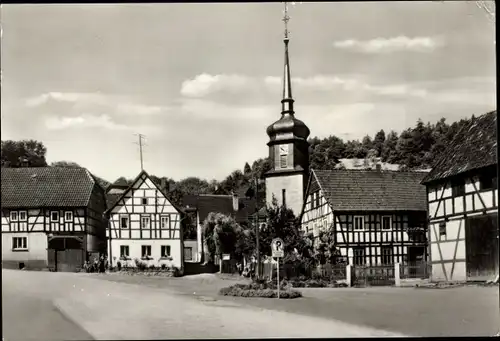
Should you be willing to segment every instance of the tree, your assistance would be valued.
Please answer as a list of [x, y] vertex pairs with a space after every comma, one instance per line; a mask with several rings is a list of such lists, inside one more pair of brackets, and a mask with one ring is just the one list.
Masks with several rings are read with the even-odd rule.
[[58, 161], [51, 163], [50, 167], [68, 168], [83, 168], [78, 164], [74, 162], [70, 161]]
[[249, 162], [245, 163], [243, 173], [245, 176], [250, 177], [252, 172], [252, 169], [248, 163]]
[[243, 232], [242, 228], [232, 217], [224, 215], [225, 214], [211, 212], [207, 217], [203, 223], [202, 232], [203, 230], [203, 238], [205, 246], [205, 252], [208, 257], [207, 261], [214, 261], [215, 256], [219, 256], [219, 259], [222, 259], [222, 254], [230, 254], [234, 256], [238, 239]]
[[21, 167], [45, 167], [47, 164], [45, 156], [47, 151], [42, 142], [34, 140], [23, 140], [19, 141], [8, 140], [4, 141], [1, 141], [1, 167], [10, 167], [14, 168]]
[[398, 141], [398, 135], [396, 132], [392, 131], [387, 135], [387, 137], [384, 143], [381, 154], [381, 158], [383, 162], [395, 163], [399, 161], [399, 160], [398, 156], [396, 152], [396, 148]]
[[376, 133], [376, 134], [373, 141], [373, 149], [375, 149], [377, 153], [376, 157], [380, 157], [382, 152], [383, 147], [386, 139], [386, 136], [384, 131], [383, 129]]
[[278, 205], [276, 198], [273, 198], [271, 205], [267, 205], [267, 222], [262, 228], [259, 233], [260, 254], [261, 258], [271, 255], [271, 243], [274, 238], [281, 238], [284, 243], [284, 251], [285, 255], [282, 261], [286, 264], [293, 264], [303, 270], [312, 265], [311, 261], [313, 256], [312, 246], [307, 237], [303, 233], [300, 227], [300, 223], [294, 215], [293, 211], [285, 207]]

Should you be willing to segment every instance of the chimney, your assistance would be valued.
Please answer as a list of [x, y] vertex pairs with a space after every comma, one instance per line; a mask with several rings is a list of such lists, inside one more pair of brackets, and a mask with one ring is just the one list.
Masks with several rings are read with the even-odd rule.
[[232, 196], [233, 209], [235, 212], [238, 211], [239, 207], [239, 202], [238, 195], [234, 192], [233, 191]]
[[378, 163], [376, 165], [376, 171], [381, 171], [381, 165], [382, 164]]

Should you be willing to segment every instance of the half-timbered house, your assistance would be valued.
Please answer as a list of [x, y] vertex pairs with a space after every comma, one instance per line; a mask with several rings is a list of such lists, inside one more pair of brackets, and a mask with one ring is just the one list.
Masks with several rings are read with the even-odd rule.
[[89, 253], [104, 253], [106, 248], [105, 235], [106, 224], [102, 216], [106, 208], [104, 190], [90, 172], [83, 168], [70, 168], [41, 167], [37, 168], [1, 168], [1, 212], [2, 234], [2, 265], [6, 267], [49, 268], [58, 271], [75, 271], [81, 268]]
[[312, 170], [310, 176], [301, 218], [302, 227], [305, 233], [312, 233], [316, 240], [322, 230], [334, 229], [335, 242], [343, 258], [353, 257], [354, 265], [373, 265], [392, 264], [396, 262], [412, 262], [426, 259], [426, 200], [425, 187], [419, 184], [426, 174], [422, 172], [383, 171], [379, 170]]
[[163, 189], [152, 180], [146, 171], [142, 171], [127, 189], [119, 188], [112, 186], [108, 189], [108, 199], [114, 201], [106, 212], [106, 216], [109, 221], [109, 227], [107, 232], [108, 240], [108, 258], [113, 266], [117, 266], [119, 261], [122, 266], [136, 266], [135, 259], [144, 261], [149, 265], [161, 266], [163, 264], [176, 267], [183, 271], [183, 254], [182, 227], [183, 211], [171, 202]]
[[498, 274], [498, 229], [497, 140], [497, 115], [494, 111], [470, 120], [470, 123], [461, 129], [443, 153], [443, 157], [438, 160], [431, 171], [423, 180], [427, 188], [429, 220], [430, 259], [432, 263], [432, 281], [450, 281], [483, 280]]

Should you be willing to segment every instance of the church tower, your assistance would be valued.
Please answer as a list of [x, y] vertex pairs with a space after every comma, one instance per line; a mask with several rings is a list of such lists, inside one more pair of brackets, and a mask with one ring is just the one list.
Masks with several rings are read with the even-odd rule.
[[266, 190], [266, 202], [270, 204], [274, 196], [280, 205], [284, 205], [292, 210], [297, 217], [302, 210], [309, 172], [309, 145], [307, 141], [310, 131], [306, 125], [295, 117], [292, 93], [291, 75], [288, 49], [289, 43], [289, 33], [287, 29], [287, 24], [289, 20], [287, 4], [286, 2], [283, 20], [285, 24], [284, 45], [285, 49], [282, 105], [281, 118], [267, 128], [269, 152], [271, 164], [271, 170], [265, 174]]

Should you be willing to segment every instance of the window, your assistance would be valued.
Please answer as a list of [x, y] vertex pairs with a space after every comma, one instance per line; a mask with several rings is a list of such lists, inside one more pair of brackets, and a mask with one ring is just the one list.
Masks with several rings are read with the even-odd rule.
[[149, 245], [142, 245], [141, 248], [141, 253], [142, 257], [150, 257], [151, 255], [151, 246]]
[[493, 189], [493, 177], [486, 175], [484, 175], [480, 177], [480, 190], [484, 190]]
[[169, 245], [162, 245], [161, 248], [161, 257], [169, 257], [171, 254], [171, 246]]
[[314, 209], [315, 207], [315, 193], [312, 193], [310, 197], [311, 197], [311, 209]]
[[389, 246], [386, 246], [381, 248], [382, 258], [382, 264], [384, 265], [388, 265], [393, 264], [393, 248]]
[[66, 222], [73, 221], [73, 212], [69, 211], [66, 211], [65, 214], [65, 220]]
[[149, 228], [150, 224], [150, 217], [148, 216], [141, 216], [141, 222], [140, 224], [142, 229], [144, 229]]
[[25, 211], [20, 211], [19, 214], [19, 221], [27, 221], [27, 212]]
[[121, 245], [120, 248], [120, 256], [123, 258], [129, 257], [130, 255], [129, 250], [129, 246], [127, 245]]
[[128, 228], [129, 224], [129, 217], [127, 216], [121, 216], [120, 219], [120, 227], [124, 229], [127, 228]]
[[362, 216], [355, 216], [354, 219], [354, 230], [364, 230], [364, 217]]
[[280, 167], [282, 168], [286, 168], [287, 166], [287, 155], [280, 155]]
[[11, 211], [10, 214], [10, 220], [13, 221], [18, 221], [18, 212], [16, 211]]
[[357, 247], [353, 248], [353, 257], [354, 265], [364, 265], [365, 263], [365, 249], [361, 247]]
[[320, 203], [320, 197], [319, 192], [320, 191], [316, 192], [316, 202], [315, 204], [316, 208], [319, 207]]
[[285, 207], [286, 207], [286, 189], [282, 189], [282, 206]]
[[184, 250], [184, 260], [187, 261], [191, 261], [192, 259], [192, 247], [185, 247]]
[[15, 250], [27, 250], [27, 237], [13, 237], [12, 242], [12, 249]]
[[441, 222], [439, 225], [439, 234], [440, 238], [442, 236], [446, 236], [446, 222]]
[[392, 220], [391, 216], [383, 216], [382, 219], [382, 230], [391, 230], [392, 226]]
[[161, 216], [161, 220], [160, 218], [161, 224], [161, 229], [168, 229], [169, 227], [169, 216]]
[[461, 196], [465, 194], [465, 181], [463, 180], [456, 180], [452, 182], [452, 194], [454, 197]]
[[57, 211], [52, 211], [51, 214], [51, 221], [55, 222], [59, 221], [59, 212]]
[[148, 199], [146, 198], [142, 198], [142, 205], [147, 205], [148, 203]]

